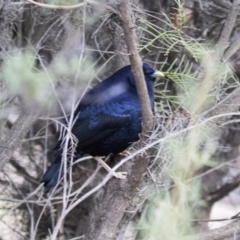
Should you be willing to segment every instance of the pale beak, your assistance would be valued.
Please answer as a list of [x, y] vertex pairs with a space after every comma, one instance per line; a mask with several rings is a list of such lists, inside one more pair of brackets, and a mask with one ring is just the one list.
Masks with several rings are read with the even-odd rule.
[[163, 72], [159, 71], [156, 70], [153, 74], [152, 77], [157, 78], [163, 78], [165, 76]]

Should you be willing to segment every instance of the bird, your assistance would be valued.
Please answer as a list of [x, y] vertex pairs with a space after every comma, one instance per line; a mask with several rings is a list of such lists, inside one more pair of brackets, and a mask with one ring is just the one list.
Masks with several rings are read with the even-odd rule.
[[[71, 130], [74, 137], [78, 140], [74, 152], [74, 161], [87, 154], [92, 156], [102, 164], [107, 170], [111, 169], [99, 156], [103, 157], [112, 154], [118, 154], [124, 151], [133, 143], [139, 140], [139, 135], [142, 130], [142, 126], [141, 122], [142, 114], [140, 103], [136, 87], [135, 80], [132, 70], [131, 65], [127, 65], [117, 71], [111, 76], [99, 83], [85, 94], [76, 108], [74, 112], [74, 122]], [[63, 175], [64, 169], [62, 161], [63, 151], [63, 140], [60, 140], [55, 148], [55, 159], [44, 175], [41, 181], [44, 185], [47, 192], [51, 191], [57, 184], [60, 179]], [[152, 111], [154, 110], [154, 88], [155, 80], [165, 76], [161, 71], [154, 70], [149, 64], [143, 63], [142, 67], [149, 97]], [[125, 178], [125, 173], [115, 173], [114, 177]]]

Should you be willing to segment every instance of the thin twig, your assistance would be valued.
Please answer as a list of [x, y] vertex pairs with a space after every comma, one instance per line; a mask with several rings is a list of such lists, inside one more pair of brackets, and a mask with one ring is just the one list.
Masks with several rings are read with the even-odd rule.
[[[25, 0], [28, 2], [37, 6], [50, 9], [57, 9], [66, 10], [70, 10], [82, 7], [90, 3], [91, 4], [99, 5], [99, 3], [95, 1], [91, 0], [85, 1], [81, 3], [70, 5], [61, 5], [49, 4], [41, 3], [31, 0]], [[106, 8], [114, 13], [117, 13], [115, 9], [114, 8], [103, 3], [101, 3], [101, 7], [102, 6]]]
[[37, 6], [50, 9], [59, 9], [68, 10], [81, 7], [86, 5], [88, 3], [87, 1], [80, 3], [72, 5], [63, 5], [47, 4], [41, 3], [31, 0], [25, 0], [28, 2]]
[[224, 55], [224, 57], [225, 61], [229, 60], [240, 48], [240, 36], [239, 38], [232, 43], [232, 44], [227, 50]]
[[225, 8], [230, 9], [231, 9], [231, 4], [228, 2], [224, 0], [213, 0], [216, 4], [220, 5]]

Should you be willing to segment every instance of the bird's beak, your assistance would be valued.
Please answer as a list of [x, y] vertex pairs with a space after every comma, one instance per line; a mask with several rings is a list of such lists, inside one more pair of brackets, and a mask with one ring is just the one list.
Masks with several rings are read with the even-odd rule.
[[165, 76], [163, 72], [159, 71], [156, 70], [153, 74], [152, 77], [157, 78], [163, 78]]

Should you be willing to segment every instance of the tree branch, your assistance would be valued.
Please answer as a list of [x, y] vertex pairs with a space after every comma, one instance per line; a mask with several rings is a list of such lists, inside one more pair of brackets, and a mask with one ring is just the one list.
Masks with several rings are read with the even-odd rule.
[[239, 11], [238, 6], [239, 2], [238, 0], [234, 0], [232, 5], [232, 9], [229, 13], [226, 20], [223, 30], [222, 30], [220, 38], [217, 45], [217, 55], [218, 59], [222, 59], [224, 52], [228, 46], [230, 37], [231, 34], [236, 21], [236, 17], [237, 17]]
[[6, 130], [5, 126], [1, 126], [1, 134], [4, 130], [5, 134], [4, 138], [1, 138], [0, 146], [6, 146], [9, 148], [0, 148], [0, 160], [1, 158], [0, 165], [0, 170], [2, 170], [5, 165], [9, 160], [12, 155], [14, 150], [18, 148], [21, 144], [22, 140], [30, 129], [33, 123], [37, 118], [39, 113], [39, 106], [32, 105], [30, 109], [24, 111], [18, 118], [11, 129], [7, 131]]
[[202, 233], [195, 237], [191, 237], [190, 239], [195, 240], [222, 240], [228, 237], [233, 237], [240, 233], [240, 223], [237, 221], [226, 226], [209, 231]]
[[227, 50], [224, 55], [224, 58], [226, 61], [230, 59], [240, 48], [240, 37], [236, 40], [232, 43], [232, 44]]
[[131, 7], [129, 1], [125, 0], [123, 0], [121, 4], [119, 6], [119, 12], [122, 22], [122, 24], [124, 32], [125, 40], [128, 50], [130, 54], [129, 56], [133, 74], [136, 80], [136, 86], [138, 94], [140, 101], [142, 112], [142, 117], [143, 133], [147, 133], [147, 132], [152, 130], [153, 122], [152, 112], [150, 106], [150, 102], [143, 72], [142, 67], [142, 62], [140, 57], [138, 53], [137, 44], [137, 39], [134, 33], [134, 26], [131, 17]]
[[207, 201], [212, 205], [216, 202], [220, 200], [226, 196], [238, 187], [239, 187], [240, 181], [240, 174], [239, 174], [230, 182], [226, 183], [218, 189], [213, 192], [208, 193], [208, 194], [205, 198], [206, 202]]
[[225, 8], [230, 9], [231, 9], [231, 5], [228, 1], [222, 0], [214, 0], [212, 1], [219, 5]]
[[[70, 10], [78, 8], [85, 6], [90, 3], [91, 4], [96, 4], [100, 5], [98, 2], [94, 1], [90, 1], [90, 0], [82, 2], [77, 4], [67, 5], [62, 5], [48, 4], [40, 3], [33, 0], [26, 0], [27, 2], [43, 8], [53, 9]], [[109, 10], [115, 13], [116, 13], [115, 9], [109, 6], [108, 6], [102, 2], [101, 2], [101, 6], [105, 7]]]

